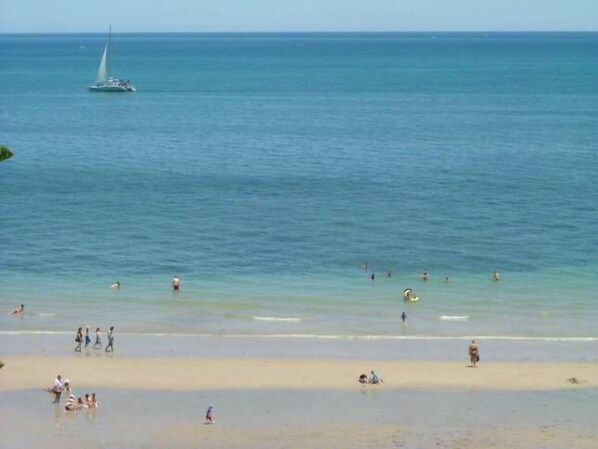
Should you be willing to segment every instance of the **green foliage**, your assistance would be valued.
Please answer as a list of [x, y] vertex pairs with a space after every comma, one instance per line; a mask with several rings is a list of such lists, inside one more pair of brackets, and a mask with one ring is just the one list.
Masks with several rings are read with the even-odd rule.
[[12, 157], [13, 155], [12, 151], [7, 147], [3, 146], [0, 146], [0, 162], [1, 162]]

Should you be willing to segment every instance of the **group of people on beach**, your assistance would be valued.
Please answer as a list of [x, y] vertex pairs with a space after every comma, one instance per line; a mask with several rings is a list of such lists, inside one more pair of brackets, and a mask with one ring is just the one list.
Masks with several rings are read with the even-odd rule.
[[[82, 327], [79, 327], [76, 333], [75, 341], [77, 344], [74, 350], [76, 352], [81, 352], [83, 342], [86, 349], [91, 343], [90, 330], [90, 326], [86, 326], [85, 336], [83, 336]], [[112, 352], [114, 348], [113, 349], [114, 339], [114, 326], [111, 326], [108, 333], [108, 343], [105, 348], [105, 352]], [[102, 349], [101, 334], [101, 328], [97, 326], [95, 334], [96, 339], [93, 345], [93, 349]]]
[[98, 408], [98, 401], [97, 397], [95, 393], [89, 394], [87, 393], [82, 397], [77, 398], [74, 394], [71, 393], [68, 398], [65, 407], [64, 407], [66, 411], [75, 411], [83, 409], [91, 409]]
[[371, 373], [371, 377], [367, 377], [369, 376], [365, 373], [360, 375], [358, 379], [359, 383], [364, 384], [377, 384], [384, 383], [384, 382], [381, 376], [376, 372], [372, 370]]
[[46, 388], [46, 390], [54, 395], [54, 399], [53, 403], [60, 403], [60, 400], [63, 393], [68, 394], [68, 398], [64, 408], [68, 411], [74, 411], [84, 409], [97, 408], [99, 405], [96, 393], [91, 394], [87, 393], [82, 397], [77, 398], [72, 392], [72, 388], [68, 379], [63, 380], [61, 375], [58, 374], [53, 383], [53, 387]]

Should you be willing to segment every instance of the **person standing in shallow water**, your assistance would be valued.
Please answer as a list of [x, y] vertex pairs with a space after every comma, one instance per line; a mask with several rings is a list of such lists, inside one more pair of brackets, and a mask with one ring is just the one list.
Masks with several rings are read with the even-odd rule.
[[479, 360], [479, 350], [478, 346], [475, 341], [473, 339], [469, 347], [470, 365], [470, 367], [476, 367]]
[[181, 284], [180, 278], [176, 275], [175, 275], [172, 280], [172, 287], [174, 291], [178, 291], [180, 290]]
[[407, 317], [406, 313], [403, 311], [401, 315], [401, 318], [402, 322], [405, 322]]
[[82, 329], [80, 326], [77, 331], [75, 340], [77, 344], [77, 345], [75, 348], [75, 352], [79, 352], [81, 351], [81, 347], [83, 340]]
[[114, 326], [110, 327], [108, 334], [108, 343], [105, 349], [105, 352], [113, 352], [114, 331]]

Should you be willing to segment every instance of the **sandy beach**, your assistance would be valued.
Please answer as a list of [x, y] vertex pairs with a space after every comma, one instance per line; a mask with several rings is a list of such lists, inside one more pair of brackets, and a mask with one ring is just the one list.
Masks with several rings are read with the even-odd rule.
[[386, 389], [421, 389], [518, 390], [535, 391], [594, 387], [598, 387], [598, 363], [482, 363], [476, 368], [469, 368], [464, 362], [414, 362], [313, 360], [233, 359], [79, 357], [8, 357], [4, 359], [5, 366], [0, 372], [0, 391], [41, 388], [49, 385], [58, 372], [70, 379], [74, 386], [152, 390], [271, 389], [354, 389], [360, 386], [357, 381], [359, 374], [376, 370], [383, 378], [385, 383], [375, 387]]
[[[140, 358], [102, 355], [97, 357], [29, 356], [3, 358], [5, 365], [0, 371], [0, 420], [3, 424], [3, 440], [13, 449], [45, 446], [70, 449], [80, 446], [79, 432], [85, 433], [87, 447], [144, 448], [289, 448], [467, 448], [593, 448], [598, 437], [595, 404], [598, 399], [598, 363], [524, 363], [490, 362], [473, 369], [460, 362], [415, 362], [214, 358]], [[51, 404], [52, 397], [43, 391], [58, 373], [69, 378], [76, 395], [97, 391], [100, 401], [99, 409], [65, 412], [62, 404]], [[382, 385], [360, 385], [357, 376], [375, 369], [385, 379]], [[203, 417], [207, 404], [215, 404], [215, 425], [203, 425]]]

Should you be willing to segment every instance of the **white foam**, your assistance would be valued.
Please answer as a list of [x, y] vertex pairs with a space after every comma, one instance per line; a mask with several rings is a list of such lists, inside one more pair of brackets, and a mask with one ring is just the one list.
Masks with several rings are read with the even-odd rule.
[[443, 315], [439, 317], [439, 319], [445, 321], [465, 321], [469, 319], [469, 316], [465, 315], [462, 316], [458, 315]]
[[[407, 341], [453, 341], [471, 340], [471, 335], [438, 336], [430, 335], [377, 335], [373, 334], [367, 335], [327, 334], [228, 334], [206, 333], [163, 333], [119, 332], [119, 336], [154, 337], [189, 338], [219, 338], [242, 339], [298, 339], [333, 340], [396, 341], [394, 340]], [[583, 342], [598, 342], [598, 337], [559, 337], [555, 336], [549, 337], [498, 335], [475, 335], [475, 340], [496, 341], [519, 341], [576, 343]], [[42, 331], [0, 331], [0, 336], [5, 335], [71, 335], [72, 331], [54, 331], [44, 330]]]
[[302, 321], [301, 318], [293, 317], [278, 317], [258, 316], [251, 317], [255, 320], [261, 321], [278, 322], [298, 322]]

